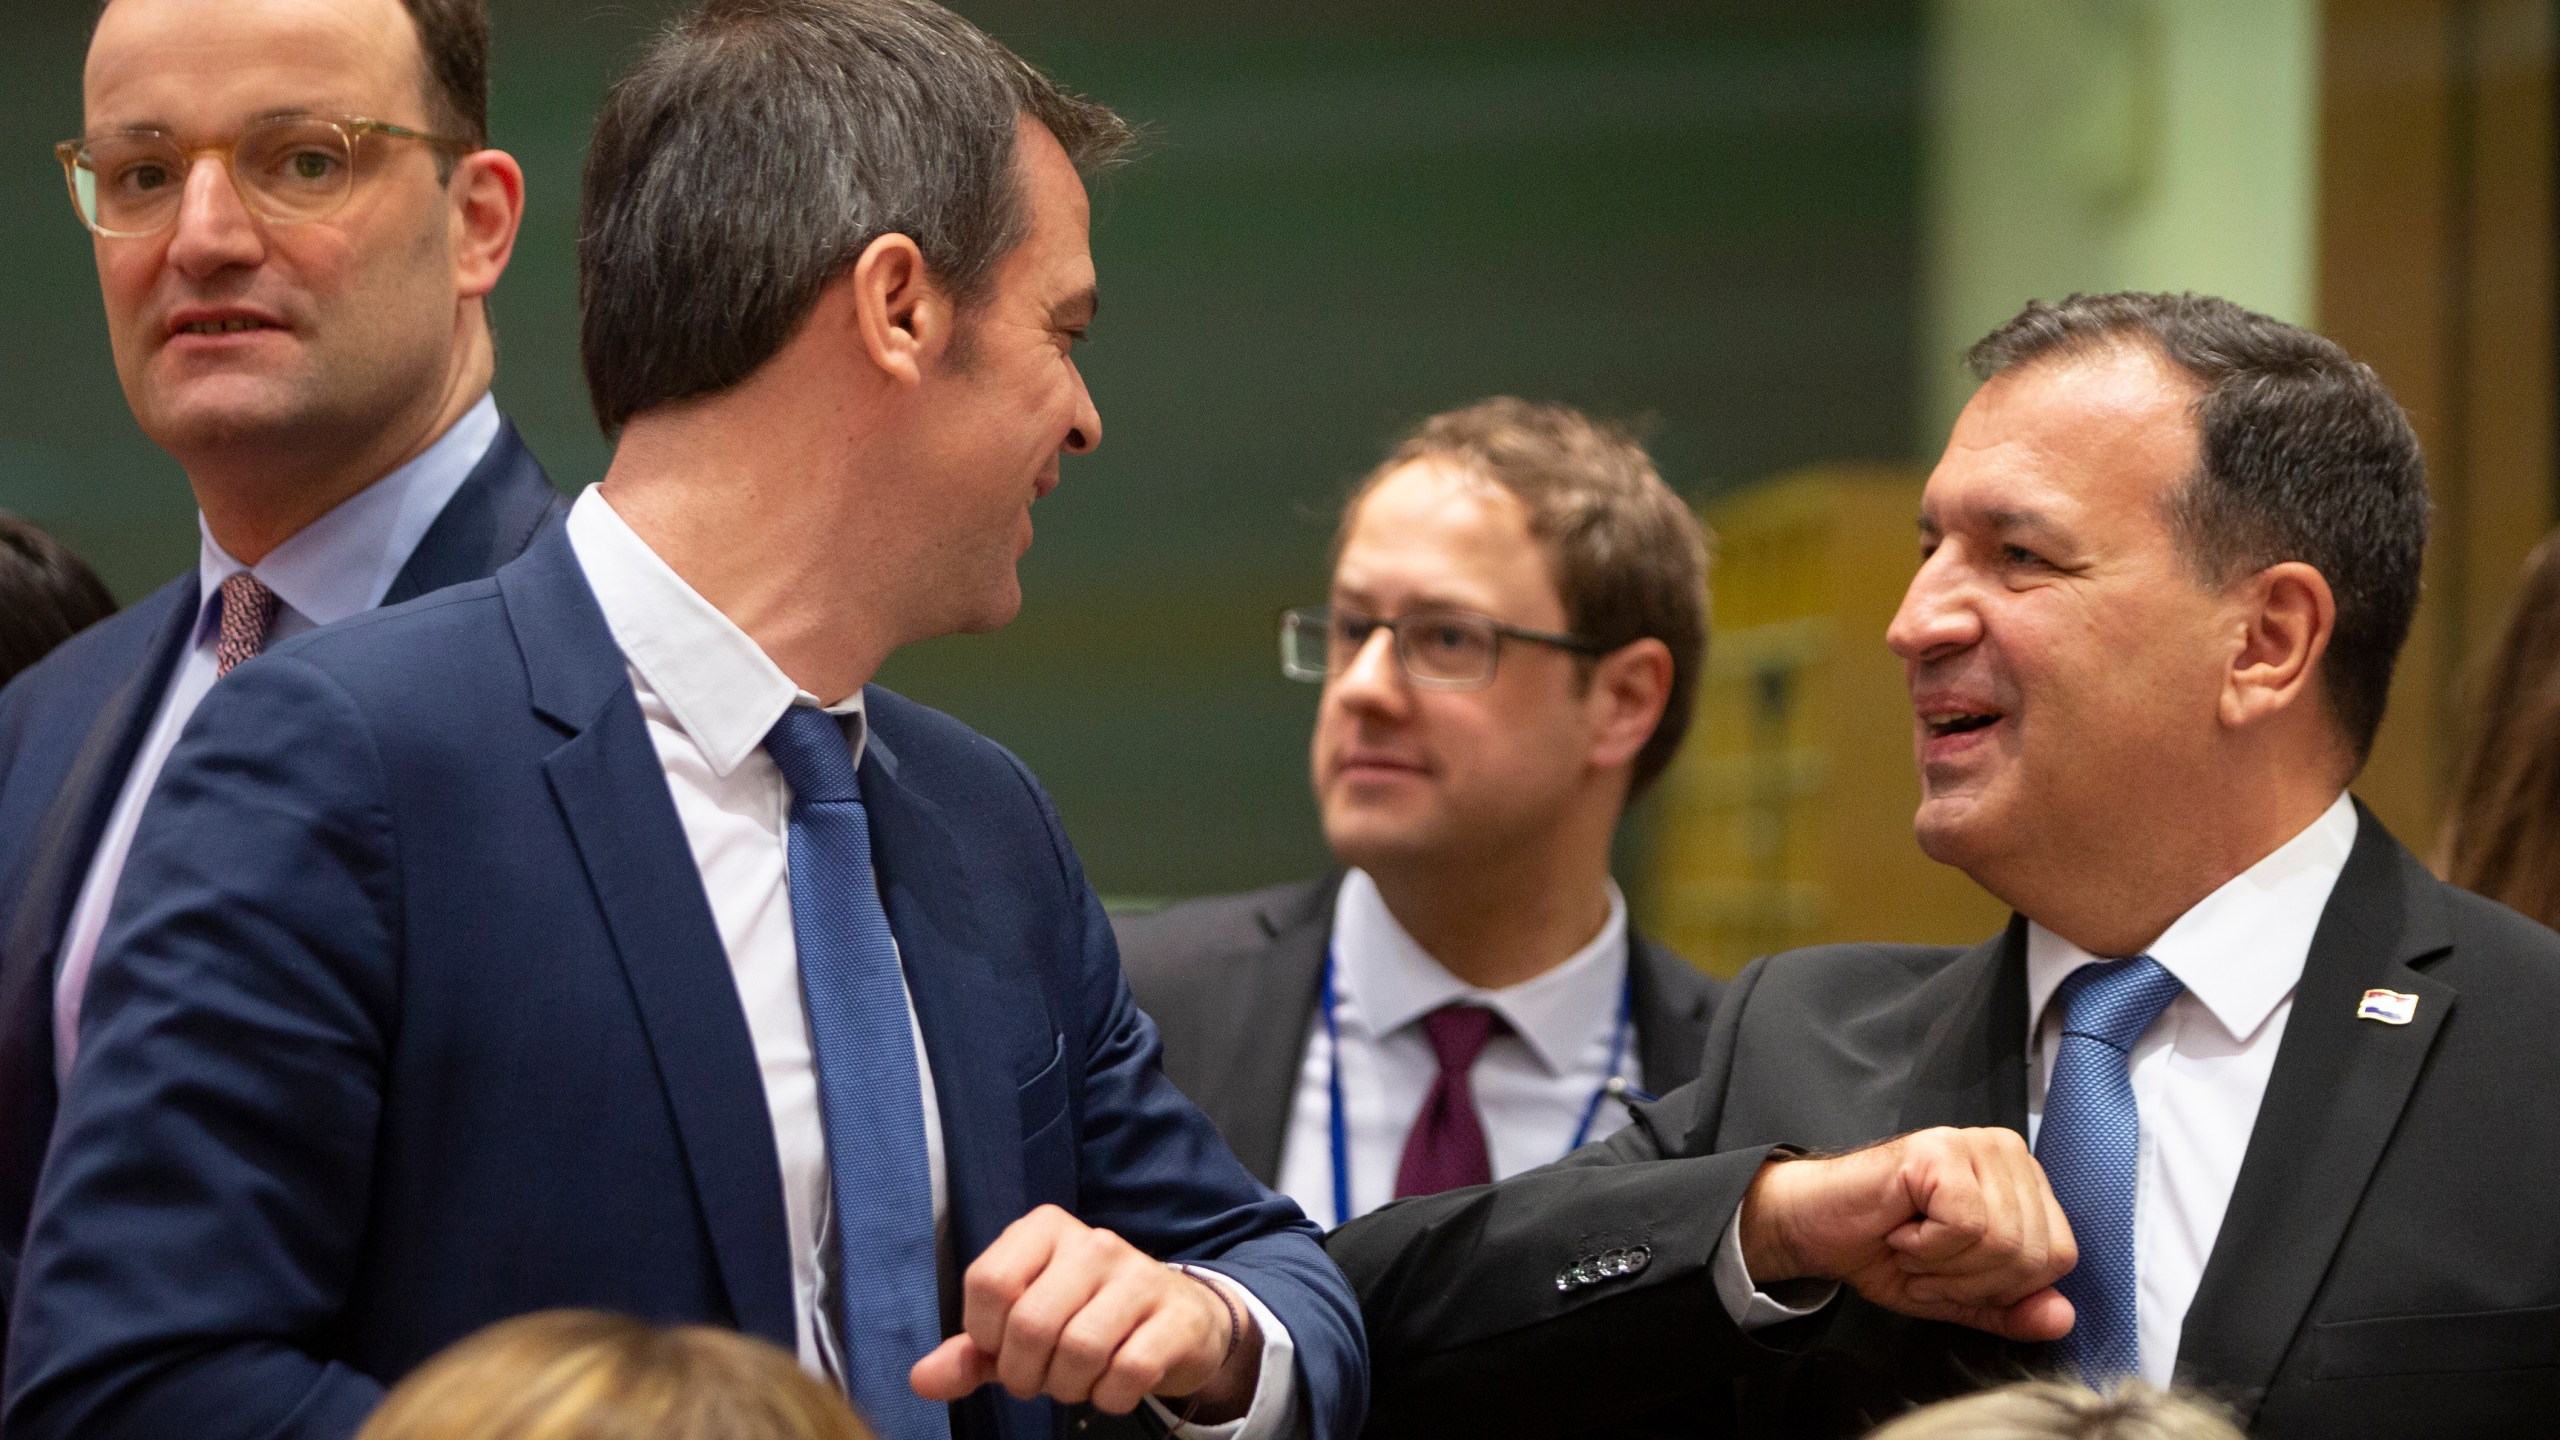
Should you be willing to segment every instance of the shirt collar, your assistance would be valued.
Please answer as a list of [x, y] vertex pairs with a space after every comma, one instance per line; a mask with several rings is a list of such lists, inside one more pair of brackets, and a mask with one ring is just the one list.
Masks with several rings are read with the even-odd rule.
[[[2184, 913], [2145, 951], [2194, 995], [2236, 1042], [2248, 1040], [2298, 985], [2318, 923], [2355, 842], [2359, 821], [2351, 800], [2343, 793], [2313, 824]], [[2027, 971], [2030, 1045], [2039, 1032], [2046, 1005], [2064, 978], [2082, 966], [2100, 959], [2032, 921], [2028, 925]]]
[[[723, 780], [759, 748], [777, 720], [794, 703], [818, 704], [816, 697], [797, 687], [745, 632], [690, 586], [633, 531], [592, 486], [575, 500], [565, 524], [567, 537], [615, 641], [631, 666], [705, 758]], [[855, 717], [851, 741], [857, 765], [868, 737], [860, 689], [844, 701], [824, 707], [830, 714]]]
[[244, 569], [252, 571], [289, 608], [316, 626], [330, 624], [379, 605], [433, 523], [495, 442], [502, 424], [493, 394], [487, 394], [415, 458], [356, 493], [284, 541], [253, 566], [241, 564], [216, 542], [200, 516], [200, 617], [210, 613], [212, 598], [226, 579]]
[[1394, 918], [1372, 878], [1355, 868], [1345, 875], [1337, 899], [1332, 936], [1337, 986], [1349, 997], [1371, 1036], [1382, 1037], [1450, 1003], [1463, 1000], [1492, 1008], [1520, 1036], [1549, 1072], [1560, 1074], [1576, 1062], [1590, 1038], [1594, 1014], [1615, 1015], [1627, 979], [1627, 905], [1614, 882], [1609, 885], [1610, 914], [1595, 937], [1558, 967], [1517, 985], [1491, 991], [1471, 986], [1435, 961]]

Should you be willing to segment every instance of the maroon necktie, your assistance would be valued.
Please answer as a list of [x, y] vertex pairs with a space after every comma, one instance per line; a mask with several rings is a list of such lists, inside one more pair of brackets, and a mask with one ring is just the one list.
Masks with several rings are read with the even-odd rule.
[[1493, 1010], [1473, 1004], [1451, 1003], [1423, 1017], [1421, 1023], [1438, 1060], [1439, 1072], [1418, 1113], [1400, 1160], [1395, 1198], [1432, 1194], [1451, 1189], [1492, 1182], [1489, 1149], [1471, 1087], [1471, 1069], [1492, 1035], [1508, 1028]]
[[217, 677], [228, 674], [235, 666], [260, 654], [280, 604], [277, 595], [252, 573], [243, 570], [225, 579], [219, 587], [220, 609], [216, 655]]

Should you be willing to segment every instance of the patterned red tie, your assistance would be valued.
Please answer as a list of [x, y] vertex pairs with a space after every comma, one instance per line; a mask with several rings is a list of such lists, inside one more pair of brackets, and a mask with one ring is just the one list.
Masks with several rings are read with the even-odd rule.
[[225, 579], [219, 588], [220, 606], [219, 629], [216, 650], [217, 677], [228, 674], [235, 666], [261, 653], [279, 606], [278, 596], [252, 573], [243, 570]]
[[1491, 1183], [1492, 1177], [1488, 1144], [1472, 1093], [1471, 1068], [1492, 1036], [1509, 1028], [1493, 1010], [1472, 1004], [1452, 1003], [1423, 1017], [1421, 1023], [1438, 1059], [1439, 1073], [1418, 1114], [1400, 1159], [1395, 1198], [1433, 1194], [1450, 1189]]

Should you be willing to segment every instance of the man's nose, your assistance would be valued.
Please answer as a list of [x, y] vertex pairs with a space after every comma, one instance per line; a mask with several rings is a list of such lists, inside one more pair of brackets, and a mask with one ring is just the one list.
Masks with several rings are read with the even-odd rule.
[[1973, 644], [1980, 638], [1980, 616], [1967, 600], [1965, 588], [1946, 547], [1924, 561], [1910, 583], [1885, 637], [1890, 650], [1908, 663], [1940, 657]]
[[214, 155], [197, 156], [187, 172], [168, 252], [168, 263], [192, 279], [202, 280], [226, 268], [256, 264], [263, 256], [264, 237], [259, 226], [240, 195], [225, 163]]
[[1081, 455], [1090, 453], [1100, 445], [1102, 438], [1102, 425], [1097, 407], [1079, 371], [1076, 375], [1076, 412], [1073, 424], [1061, 448], [1066, 454]]
[[1360, 709], [1379, 710], [1399, 709], [1409, 697], [1392, 631], [1382, 625], [1369, 634], [1334, 677], [1330, 689], [1333, 700]]

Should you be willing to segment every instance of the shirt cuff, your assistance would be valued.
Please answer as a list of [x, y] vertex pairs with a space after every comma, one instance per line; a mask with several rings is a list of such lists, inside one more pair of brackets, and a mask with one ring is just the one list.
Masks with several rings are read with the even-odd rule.
[[1745, 1333], [1813, 1315], [1831, 1302], [1840, 1289], [1837, 1281], [1802, 1280], [1777, 1282], [1785, 1287], [1787, 1299], [1783, 1301], [1757, 1288], [1747, 1270], [1741, 1239], [1741, 1215], [1738, 1207], [1711, 1266], [1716, 1292], [1729, 1317]]
[[1263, 1339], [1261, 1364], [1254, 1394], [1245, 1417], [1218, 1425], [1175, 1423], [1175, 1412], [1152, 1395], [1145, 1400], [1168, 1425], [1170, 1434], [1183, 1440], [1305, 1440], [1306, 1433], [1298, 1407], [1293, 1341], [1287, 1328], [1246, 1286], [1230, 1277], [1198, 1265], [1184, 1265], [1185, 1271], [1221, 1288], [1231, 1297], [1240, 1299], [1260, 1329]]

